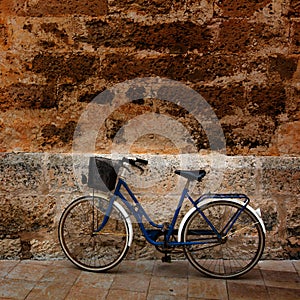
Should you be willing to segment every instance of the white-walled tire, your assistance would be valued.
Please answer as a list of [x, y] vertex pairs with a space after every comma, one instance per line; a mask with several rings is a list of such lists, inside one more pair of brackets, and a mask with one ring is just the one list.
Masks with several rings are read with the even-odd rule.
[[62, 249], [69, 260], [77, 266], [87, 271], [102, 272], [112, 268], [122, 261], [127, 252], [132, 240], [132, 227], [129, 216], [119, 203], [114, 202], [109, 220], [103, 229], [96, 235], [95, 231], [100, 225], [105, 215], [109, 202], [106, 198], [98, 196], [85, 196], [75, 200], [66, 208], [61, 217], [59, 224], [58, 233], [59, 239]]
[[[245, 208], [231, 229], [223, 239], [210, 244], [189, 245], [184, 248], [185, 255], [193, 266], [201, 272], [211, 277], [227, 279], [240, 276], [251, 270], [259, 260], [263, 252], [265, 242], [264, 227], [260, 219], [255, 213], [253, 209]], [[221, 232], [233, 214], [244, 205], [235, 200], [217, 200], [213, 201], [206, 201], [198, 206], [219, 232]], [[216, 236], [198, 211], [194, 208], [184, 220], [179, 231], [181, 241], [186, 242], [200, 241], [199, 240], [216, 238]]]

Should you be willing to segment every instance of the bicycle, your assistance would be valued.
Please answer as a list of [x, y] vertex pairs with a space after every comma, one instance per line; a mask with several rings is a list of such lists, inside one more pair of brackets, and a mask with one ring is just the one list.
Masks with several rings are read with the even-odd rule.
[[[245, 194], [204, 194], [194, 201], [188, 192], [191, 181], [201, 181], [207, 173], [203, 170], [175, 170], [176, 174], [182, 176], [187, 180], [170, 223], [166, 222], [159, 224], [153, 222], [127, 184], [122, 175], [118, 176], [116, 169], [120, 168], [124, 170], [130, 166], [142, 170], [149, 162], [140, 158], [130, 159], [124, 158], [118, 162], [118, 167], [113, 167], [113, 162], [109, 159], [97, 157], [91, 157], [89, 163], [89, 178], [83, 175], [84, 182], [94, 189], [103, 189], [103, 184], [112, 192], [112, 196], [95, 194], [81, 197], [73, 201], [64, 211], [61, 217], [58, 228], [59, 241], [64, 252], [68, 259], [79, 268], [88, 271], [104, 272], [114, 267], [122, 261], [133, 241], [133, 230], [131, 217], [135, 218], [146, 241], [155, 246], [160, 252], [164, 253], [163, 262], [171, 262], [170, 254], [179, 249], [197, 270], [211, 277], [226, 279], [238, 277], [251, 270], [257, 263], [263, 254], [265, 242], [265, 228], [259, 211], [253, 209], [249, 204], [250, 200]], [[186, 213], [181, 221], [178, 230], [175, 227], [183, 202], [186, 198], [191, 202], [192, 208]], [[122, 193], [121, 188], [125, 189], [131, 202]]]

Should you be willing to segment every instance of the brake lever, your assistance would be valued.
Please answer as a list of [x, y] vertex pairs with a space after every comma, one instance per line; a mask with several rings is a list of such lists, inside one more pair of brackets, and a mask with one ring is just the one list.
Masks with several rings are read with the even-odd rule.
[[141, 167], [137, 165], [133, 165], [136, 167], [141, 171], [141, 175], [142, 174], [144, 173], [144, 169]]
[[135, 159], [129, 159], [128, 161], [130, 162], [128, 163], [134, 167], [138, 168], [141, 172], [142, 175], [144, 173], [144, 169], [136, 164], [137, 162], [145, 164], [146, 161], [142, 160], [143, 159], [139, 159], [133, 160]]
[[140, 163], [144, 165], [147, 165], [148, 163], [148, 161], [143, 159], [137, 158], [136, 157], [136, 162]]

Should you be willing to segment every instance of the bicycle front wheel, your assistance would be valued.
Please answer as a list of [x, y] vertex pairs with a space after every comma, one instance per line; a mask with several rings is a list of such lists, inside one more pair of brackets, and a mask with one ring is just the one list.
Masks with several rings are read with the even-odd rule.
[[129, 226], [124, 215], [115, 203], [112, 208], [108, 222], [100, 232], [96, 233], [97, 228], [101, 225], [110, 201], [100, 197], [85, 196], [74, 201], [66, 208], [61, 217], [58, 230], [59, 240], [62, 248], [67, 257], [77, 266], [85, 270], [98, 272], [105, 271], [117, 265], [124, 257], [128, 251], [129, 239]]
[[[223, 235], [222, 239], [217, 239], [217, 235], [213, 231], [200, 213], [196, 209], [185, 222], [183, 230], [182, 239], [185, 242], [192, 242], [196, 244], [185, 246], [184, 250], [187, 258], [194, 267], [201, 272], [209, 276], [217, 278], [232, 278], [240, 276], [252, 269], [259, 260], [263, 252], [264, 248], [265, 238], [263, 229], [257, 217], [246, 207], [239, 216], [228, 233]], [[220, 234], [234, 214], [244, 206], [234, 201], [227, 200], [219, 201], [214, 201], [202, 205], [200, 209]]]

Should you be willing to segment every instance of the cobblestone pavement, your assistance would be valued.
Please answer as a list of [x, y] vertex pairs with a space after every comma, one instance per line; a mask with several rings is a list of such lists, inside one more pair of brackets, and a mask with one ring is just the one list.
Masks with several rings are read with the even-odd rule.
[[26, 260], [18, 261], [0, 260], [0, 299], [52, 299], [56, 300], [63, 299], [128, 299], [132, 300], [139, 299], [155, 299], [160, 300], [165, 299], [169, 300], [176, 299], [252, 299], [293, 300], [300, 299], [300, 261], [262, 261], [250, 272], [237, 280], [223, 280], [207, 278], [198, 272], [186, 261], [174, 261], [170, 264], [166, 264], [159, 261], [140, 260], [134, 261], [124, 261], [116, 268], [106, 273], [93, 273], [81, 271], [65, 260], [57, 261], [42, 261]]

